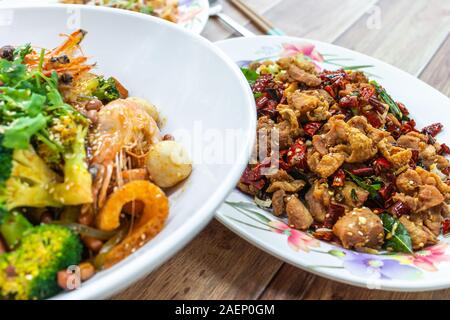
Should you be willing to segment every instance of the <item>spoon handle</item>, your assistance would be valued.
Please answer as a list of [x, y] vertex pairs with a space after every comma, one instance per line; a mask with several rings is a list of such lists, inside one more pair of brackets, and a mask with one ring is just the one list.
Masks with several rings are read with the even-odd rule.
[[217, 16], [221, 21], [234, 30], [240, 34], [245, 37], [251, 37], [256, 35], [245, 27], [241, 25], [227, 15], [222, 13], [216, 13], [215, 16]]

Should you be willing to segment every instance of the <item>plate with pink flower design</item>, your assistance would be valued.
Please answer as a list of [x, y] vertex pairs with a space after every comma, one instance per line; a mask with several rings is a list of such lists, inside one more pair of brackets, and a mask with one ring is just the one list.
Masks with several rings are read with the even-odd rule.
[[[288, 225], [287, 219], [273, 215], [267, 205], [258, 200], [256, 205], [253, 198], [235, 189], [217, 212], [216, 217], [220, 222], [251, 243], [276, 257], [304, 270], [337, 281], [366, 288], [399, 291], [421, 291], [442, 289], [450, 287], [450, 238], [441, 235], [437, 244], [412, 253], [395, 253], [384, 251], [357, 252], [345, 249], [337, 243], [326, 242], [313, 237], [312, 233], [297, 230]], [[343, 69], [364, 71], [368, 77], [380, 83], [390, 95], [407, 106], [419, 129], [431, 123], [441, 122], [445, 127], [450, 125], [450, 102], [449, 98], [410, 74], [374, 58], [348, 49], [317, 41], [290, 37], [260, 36], [261, 37], [239, 38], [216, 42], [217, 46], [230, 56], [240, 67], [247, 68], [253, 62], [262, 62], [266, 60], [275, 60], [282, 57], [299, 56], [314, 63], [317, 70], [332, 70]], [[444, 130], [438, 138], [441, 143], [450, 143], [450, 130]]]

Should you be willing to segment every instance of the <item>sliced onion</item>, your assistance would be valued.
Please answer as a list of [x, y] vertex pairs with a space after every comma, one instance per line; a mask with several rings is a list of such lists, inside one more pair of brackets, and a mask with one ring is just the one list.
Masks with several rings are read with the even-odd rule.
[[272, 204], [272, 200], [268, 198], [264, 200], [259, 198], [256, 196], [255, 195], [254, 200], [255, 204], [259, 207], [265, 209], [270, 208], [270, 207]]
[[124, 220], [115, 235], [108, 240], [102, 247], [97, 256], [95, 257], [94, 262], [94, 266], [95, 266], [97, 270], [102, 270], [104, 266], [104, 261], [107, 254], [126, 237], [129, 231], [130, 224], [128, 220]]
[[106, 240], [110, 239], [118, 233], [118, 231], [117, 230], [111, 231], [105, 231], [93, 228], [88, 226], [73, 222], [55, 221], [51, 223], [66, 227], [83, 236], [87, 236], [101, 240]]

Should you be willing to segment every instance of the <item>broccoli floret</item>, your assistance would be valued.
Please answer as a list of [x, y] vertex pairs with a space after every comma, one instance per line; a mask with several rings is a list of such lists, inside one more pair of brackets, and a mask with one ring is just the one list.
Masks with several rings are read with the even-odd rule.
[[60, 179], [58, 175], [49, 168], [43, 160], [39, 157], [31, 146], [27, 150], [17, 149], [13, 152], [11, 177], [6, 182], [5, 198], [7, 210], [19, 207], [59, 207], [63, 204], [53, 197], [54, 188]]
[[33, 227], [24, 233], [19, 247], [13, 251], [0, 256], [0, 299], [44, 299], [54, 295], [61, 291], [57, 283], [57, 272], [65, 269], [72, 265], [78, 265], [81, 259], [82, 245], [77, 235], [67, 228], [55, 225], [42, 225]]
[[103, 79], [105, 78], [100, 76], [95, 79], [98, 83], [95, 90], [93, 91], [93, 95], [103, 102], [103, 103], [107, 103], [109, 102], [120, 98], [120, 94], [118, 89], [116, 83], [115, 79], [111, 77], [107, 79]]
[[[86, 134], [87, 130], [79, 126], [77, 139], [75, 139], [70, 153], [64, 153], [64, 178], [62, 178], [47, 166], [43, 159], [40, 158], [31, 146], [26, 150], [17, 149], [13, 151], [12, 165], [12, 169], [10, 177], [6, 182], [6, 188], [4, 192], [4, 200], [8, 210], [19, 207], [35, 207], [39, 208], [48, 207], [60, 207], [64, 205], [78, 205], [93, 202], [91, 190], [92, 179], [85, 162], [84, 138]], [[0, 191], [0, 203], [2, 199]]]
[[6, 242], [9, 249], [15, 248], [19, 243], [21, 239], [23, 234], [33, 226], [24, 216], [19, 213], [15, 212], [5, 212], [0, 222], [0, 232], [3, 238]]
[[71, 152], [66, 152], [64, 155], [64, 182], [55, 186], [54, 195], [53, 193], [55, 199], [60, 201], [63, 205], [78, 205], [92, 202], [93, 200], [91, 189], [92, 182], [92, 178], [87, 168], [85, 161], [86, 156], [84, 142], [87, 132], [87, 128], [83, 128], [80, 126], [77, 127], [77, 134], [71, 146]]

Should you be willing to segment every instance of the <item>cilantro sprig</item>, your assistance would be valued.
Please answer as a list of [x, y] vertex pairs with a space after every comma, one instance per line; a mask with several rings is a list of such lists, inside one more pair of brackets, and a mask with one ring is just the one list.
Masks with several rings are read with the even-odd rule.
[[0, 92], [0, 129], [3, 134], [2, 146], [13, 149], [27, 149], [33, 136], [47, 145], [53, 150], [62, 150], [57, 141], [52, 140], [47, 129], [53, 119], [58, 118], [63, 115], [70, 115], [81, 122], [86, 121], [73, 107], [65, 103], [58, 89], [58, 75], [54, 72], [49, 78], [42, 73], [42, 63], [45, 51], [40, 52], [40, 63], [36, 69], [28, 69], [23, 59], [32, 51], [30, 44], [15, 49], [12, 61], [0, 58], [0, 80], [2, 84]]

